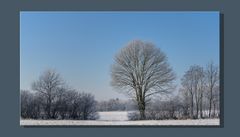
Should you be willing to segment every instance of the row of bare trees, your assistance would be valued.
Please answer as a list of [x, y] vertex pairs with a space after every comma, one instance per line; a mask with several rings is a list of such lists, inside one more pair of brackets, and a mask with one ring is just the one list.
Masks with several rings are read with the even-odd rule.
[[21, 118], [44, 119], [79, 119], [83, 120], [90, 119], [97, 119], [98, 115], [96, 111], [96, 102], [93, 95], [89, 94], [90, 93], [79, 92], [66, 86], [66, 85], [60, 77], [60, 75], [53, 70], [46, 70], [39, 78], [39, 79], [32, 84], [32, 90], [34, 91], [21, 90], [20, 94], [21, 94]]
[[204, 113], [208, 112], [208, 117], [214, 117], [219, 115], [220, 94], [219, 83], [219, 68], [211, 62], [207, 65], [206, 69], [198, 65], [191, 66], [187, 72], [186, 72], [181, 81], [182, 81], [182, 88], [179, 90], [181, 91], [183, 96], [183, 100], [185, 100], [185, 104], [188, 105], [189, 114], [191, 118], [202, 118], [207, 116], [205, 115], [204, 117]]

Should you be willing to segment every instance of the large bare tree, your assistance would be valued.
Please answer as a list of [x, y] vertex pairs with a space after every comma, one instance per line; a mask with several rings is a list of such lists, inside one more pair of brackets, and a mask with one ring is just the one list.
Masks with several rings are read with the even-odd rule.
[[175, 78], [175, 75], [172, 70], [168, 63], [166, 55], [158, 48], [154, 44], [147, 42], [137, 40], [132, 41], [118, 53], [115, 57], [115, 61], [111, 69], [111, 75], [112, 79], [111, 83], [113, 87], [115, 87], [119, 91], [125, 93], [131, 97], [137, 102], [140, 115], [140, 119], [145, 119], [145, 106], [150, 100], [153, 95], [160, 93], [166, 93], [172, 89], [172, 83]]

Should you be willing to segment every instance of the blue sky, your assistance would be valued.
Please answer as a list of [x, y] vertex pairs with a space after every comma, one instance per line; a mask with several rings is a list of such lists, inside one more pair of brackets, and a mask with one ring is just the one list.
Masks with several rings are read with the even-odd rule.
[[31, 89], [31, 83], [38, 78], [43, 71], [49, 68], [57, 70], [68, 84], [72, 87], [83, 91], [93, 93], [98, 101], [117, 97], [125, 100], [125, 96], [116, 92], [110, 85], [110, 67], [113, 62], [113, 58], [118, 51], [130, 41], [135, 39], [139, 39], [152, 42], [164, 52], [166, 53], [170, 64], [177, 75], [176, 84], [179, 84], [182, 76], [189, 66], [196, 64], [204, 67], [208, 62], [212, 61], [218, 65], [219, 63], [219, 12], [20, 12], [20, 89]]

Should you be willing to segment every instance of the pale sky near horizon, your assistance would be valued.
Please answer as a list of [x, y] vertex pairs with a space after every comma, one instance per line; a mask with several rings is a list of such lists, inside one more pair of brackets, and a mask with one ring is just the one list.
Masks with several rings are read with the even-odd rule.
[[184, 73], [192, 65], [199, 65], [205, 67], [208, 62], [212, 61], [218, 65], [220, 57], [219, 52], [220, 47], [219, 42], [219, 12], [20, 12], [20, 89], [26, 89], [31, 90], [31, 83], [36, 80], [44, 70], [49, 68], [54, 69], [61, 74], [62, 78], [72, 87], [81, 91], [93, 93], [98, 101], [113, 98], [127, 99], [127, 96], [117, 93], [110, 85], [111, 78], [110, 73], [110, 67], [113, 62], [113, 59], [116, 53], [130, 41], [135, 39], [139, 39], [152, 42], [166, 54], [170, 65], [173, 69], [177, 76], [176, 84], [180, 85], [180, 80]]

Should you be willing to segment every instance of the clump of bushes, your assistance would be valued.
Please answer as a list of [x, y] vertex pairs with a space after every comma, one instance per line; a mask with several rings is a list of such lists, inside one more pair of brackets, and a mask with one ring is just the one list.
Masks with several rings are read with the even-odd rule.
[[27, 118], [34, 119], [68, 119], [89, 120], [94, 120], [99, 118], [99, 116], [96, 110], [96, 102], [93, 95], [92, 95], [88, 93], [73, 91], [63, 91], [55, 96], [51, 103], [50, 107], [46, 99], [41, 94], [28, 91], [24, 90], [26, 91], [21, 91], [21, 117], [25, 119]]

